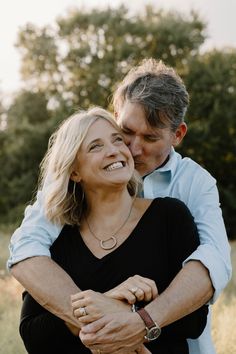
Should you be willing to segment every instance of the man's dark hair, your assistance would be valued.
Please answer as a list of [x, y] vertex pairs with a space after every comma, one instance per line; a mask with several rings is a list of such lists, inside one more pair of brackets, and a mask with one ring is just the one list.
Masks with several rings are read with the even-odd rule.
[[182, 80], [172, 68], [167, 66], [161, 61], [150, 58], [144, 60], [137, 66], [131, 69], [119, 85], [114, 93], [113, 102], [115, 112], [119, 112], [119, 110], [126, 101], [140, 104], [144, 109], [149, 126], [161, 128], [165, 127], [168, 121], [172, 130], [175, 131], [184, 119], [189, 101], [189, 96]]

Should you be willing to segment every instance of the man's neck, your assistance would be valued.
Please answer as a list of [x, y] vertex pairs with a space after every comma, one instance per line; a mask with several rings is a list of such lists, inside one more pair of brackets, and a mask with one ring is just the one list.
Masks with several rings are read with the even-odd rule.
[[164, 160], [162, 164], [158, 166], [152, 171], [142, 177], [143, 181], [145, 178], [146, 177], [154, 171], [159, 169], [163, 167], [169, 160], [170, 155], [169, 154], [165, 160]]

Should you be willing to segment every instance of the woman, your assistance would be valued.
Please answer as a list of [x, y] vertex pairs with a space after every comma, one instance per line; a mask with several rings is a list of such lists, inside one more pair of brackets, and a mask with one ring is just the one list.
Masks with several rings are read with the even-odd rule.
[[[204, 328], [206, 321], [207, 307], [205, 306], [188, 316], [161, 330], [154, 320], [159, 317], [155, 310], [155, 298], [158, 292], [163, 293], [182, 266], [182, 262], [196, 248], [199, 243], [196, 227], [188, 210], [180, 201], [169, 198], [159, 198], [152, 200], [137, 198], [139, 181], [134, 172], [134, 163], [128, 148], [125, 144], [120, 130], [110, 114], [101, 108], [94, 108], [88, 111], [76, 114], [65, 121], [51, 138], [48, 151], [41, 165], [42, 185], [47, 177], [47, 185], [44, 196], [46, 215], [52, 222], [66, 224], [51, 248], [52, 258], [65, 269], [82, 291], [72, 297], [72, 306], [76, 317], [80, 319], [81, 327], [85, 324], [96, 320], [106, 314], [122, 313], [124, 320], [132, 325], [126, 336], [130, 338], [130, 347], [122, 348], [122, 342], [120, 353], [142, 352], [188, 354], [187, 337], [197, 338]], [[45, 353], [86, 353], [93, 352], [100, 353], [99, 343], [86, 348], [79, 337], [83, 338], [83, 329], [78, 333], [71, 325], [67, 325], [38, 305], [27, 292], [24, 299], [21, 317], [20, 332], [26, 348], [30, 354]], [[136, 299], [141, 310], [131, 311], [130, 306]], [[106, 353], [112, 352], [112, 346], [107, 344]], [[142, 299], [146, 303], [138, 303]]]

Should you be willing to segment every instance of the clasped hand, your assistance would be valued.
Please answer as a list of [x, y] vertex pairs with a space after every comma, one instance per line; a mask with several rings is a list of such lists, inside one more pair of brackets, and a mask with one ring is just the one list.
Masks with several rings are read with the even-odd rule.
[[158, 294], [157, 288], [155, 282], [150, 279], [136, 275], [131, 277], [113, 289], [103, 294], [90, 290], [80, 292], [71, 296], [72, 307], [74, 315], [81, 324], [81, 330], [79, 334], [80, 338], [84, 345], [88, 347], [93, 353], [99, 353], [99, 349], [101, 353], [115, 353], [119, 354], [126, 353], [136, 353], [145, 354], [150, 353], [143, 344], [143, 340], [145, 332], [144, 325], [138, 314], [132, 313], [130, 305], [138, 301], [143, 301], [148, 302], [156, 298]]

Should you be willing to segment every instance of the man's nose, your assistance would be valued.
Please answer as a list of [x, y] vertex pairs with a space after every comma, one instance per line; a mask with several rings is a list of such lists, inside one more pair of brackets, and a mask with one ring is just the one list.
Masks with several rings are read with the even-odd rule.
[[139, 137], [132, 137], [129, 142], [128, 146], [130, 150], [133, 157], [138, 156], [142, 154], [142, 145], [141, 141]]

